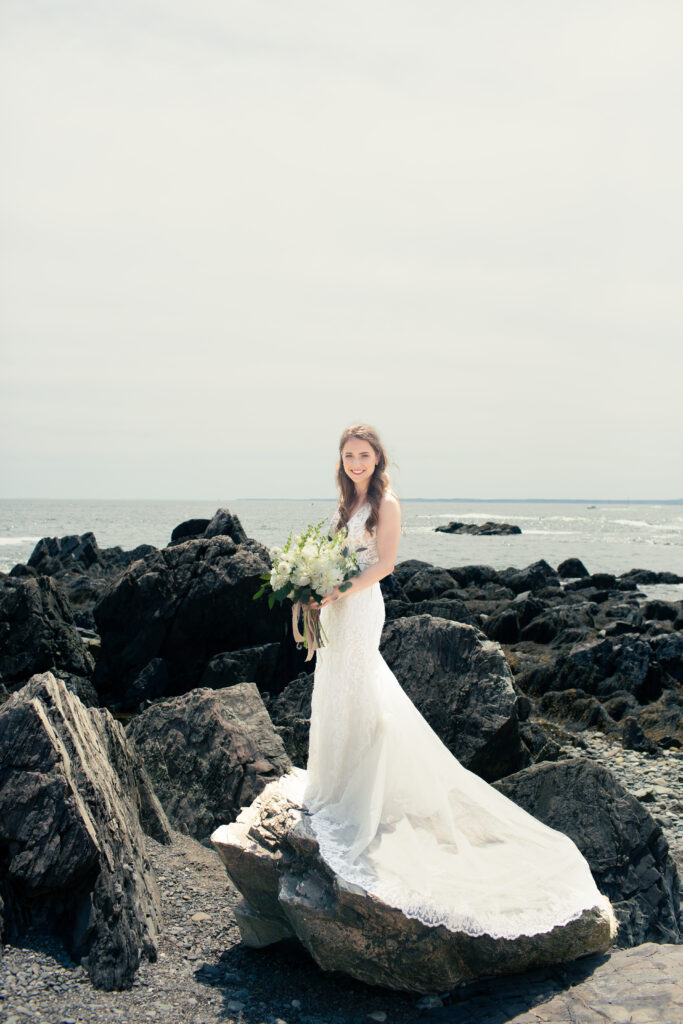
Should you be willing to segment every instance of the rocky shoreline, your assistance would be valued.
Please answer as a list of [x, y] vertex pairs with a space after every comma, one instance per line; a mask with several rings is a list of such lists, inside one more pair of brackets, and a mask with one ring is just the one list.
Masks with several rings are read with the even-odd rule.
[[[190, 837], [174, 831], [171, 846], [148, 840], [149, 855], [159, 884], [165, 926], [156, 963], [143, 962], [131, 990], [106, 992], [93, 987], [84, 969], [73, 962], [59, 942], [44, 935], [28, 935], [20, 945], [7, 945], [0, 967], [0, 1018], [11, 1024], [103, 1024], [119, 1020], [128, 1024], [143, 1024], [157, 1020], [172, 1024], [353, 1024], [372, 1021], [403, 1024], [419, 1019], [460, 1024], [482, 1021], [521, 1024], [593, 1020], [643, 1024], [678, 1024], [683, 1010], [683, 945], [648, 943], [502, 979], [481, 980], [429, 998], [393, 992], [323, 972], [295, 946], [271, 947], [261, 951], [243, 948], [234, 915], [240, 894], [226, 882], [225, 870], [214, 852]], [[652, 793], [664, 832], [683, 870], [683, 822], [677, 805], [683, 776], [683, 759], [674, 753], [661, 760], [642, 753], [622, 750], [591, 729], [572, 733], [563, 748], [568, 756], [587, 756], [611, 768], [633, 795]]]
[[[0, 576], [0, 867], [0, 910], [5, 948], [0, 965], [0, 1011], [13, 1021], [183, 1020], [321, 1024], [369, 1019], [407, 1021], [427, 1010], [433, 1020], [526, 1020], [605, 1019], [567, 1015], [574, 999], [604, 999], [596, 979], [614, 975], [627, 995], [634, 978], [633, 1004], [609, 1002], [613, 1020], [663, 1022], [681, 1017], [673, 966], [681, 963], [680, 873], [683, 844], [683, 602], [649, 601], [638, 585], [683, 582], [676, 574], [636, 569], [618, 576], [591, 573], [575, 558], [554, 569], [542, 560], [520, 570], [460, 565], [447, 570], [411, 559], [382, 582], [387, 614], [381, 652], [411, 697], [461, 763], [576, 840], [618, 912], [621, 933], [612, 952], [415, 998], [321, 971], [301, 949], [286, 943], [257, 952], [241, 943], [235, 915], [238, 896], [207, 840], [213, 828], [234, 817], [289, 766], [305, 764], [312, 679], [292, 640], [288, 617], [251, 600], [270, 556], [225, 508], [211, 519], [178, 524], [166, 548], [99, 549], [94, 535], [42, 539], [27, 562]], [[651, 1008], [642, 993], [647, 977], [660, 982]], [[75, 837], [56, 853], [51, 834]], [[624, 837], [621, 854], [610, 836]]]

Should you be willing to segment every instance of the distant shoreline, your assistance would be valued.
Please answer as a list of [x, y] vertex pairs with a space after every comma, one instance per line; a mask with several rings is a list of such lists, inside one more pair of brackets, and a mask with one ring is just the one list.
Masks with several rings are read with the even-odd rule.
[[[561, 504], [626, 505], [683, 505], [683, 498], [675, 499], [639, 499], [555, 498], [486, 498], [464, 497], [411, 497], [401, 496], [401, 501], [427, 503], [476, 503], [531, 504], [538, 503]], [[324, 497], [298, 497], [294, 498], [280, 497], [203, 498], [199, 497], [157, 498], [148, 497], [128, 498], [99, 497], [95, 498], [72, 497], [68, 498], [34, 497], [0, 497], [0, 502], [22, 501], [87, 502], [113, 501], [122, 503], [127, 502], [214, 502], [228, 501], [233, 502], [292, 502], [311, 501], [322, 502], [336, 500], [329, 495]]]

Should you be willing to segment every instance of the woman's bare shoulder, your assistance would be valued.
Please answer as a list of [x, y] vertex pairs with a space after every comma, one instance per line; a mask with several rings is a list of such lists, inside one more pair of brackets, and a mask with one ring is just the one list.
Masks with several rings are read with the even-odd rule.
[[384, 508], [394, 514], [398, 511], [400, 511], [400, 503], [396, 494], [392, 490], [388, 489], [383, 494], [380, 504], [380, 513]]

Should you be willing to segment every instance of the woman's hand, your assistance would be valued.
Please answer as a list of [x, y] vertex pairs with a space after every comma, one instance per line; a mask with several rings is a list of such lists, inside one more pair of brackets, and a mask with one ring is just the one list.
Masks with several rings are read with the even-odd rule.
[[336, 585], [331, 594], [324, 596], [320, 603], [318, 607], [322, 607], [330, 603], [339, 599], [342, 595], [342, 593]]

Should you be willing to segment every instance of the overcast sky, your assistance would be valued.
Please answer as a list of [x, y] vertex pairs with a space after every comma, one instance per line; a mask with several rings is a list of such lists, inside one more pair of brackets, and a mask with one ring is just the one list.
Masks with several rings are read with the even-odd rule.
[[388, 446], [402, 497], [678, 498], [683, 496], [683, 132], [683, 3], [633, 0], [382, 0], [235, 2], [228, 0], [3, 0], [1, 9], [0, 318], [0, 497], [144, 498], [331, 497], [338, 436], [348, 423], [365, 419], [378, 427]]

